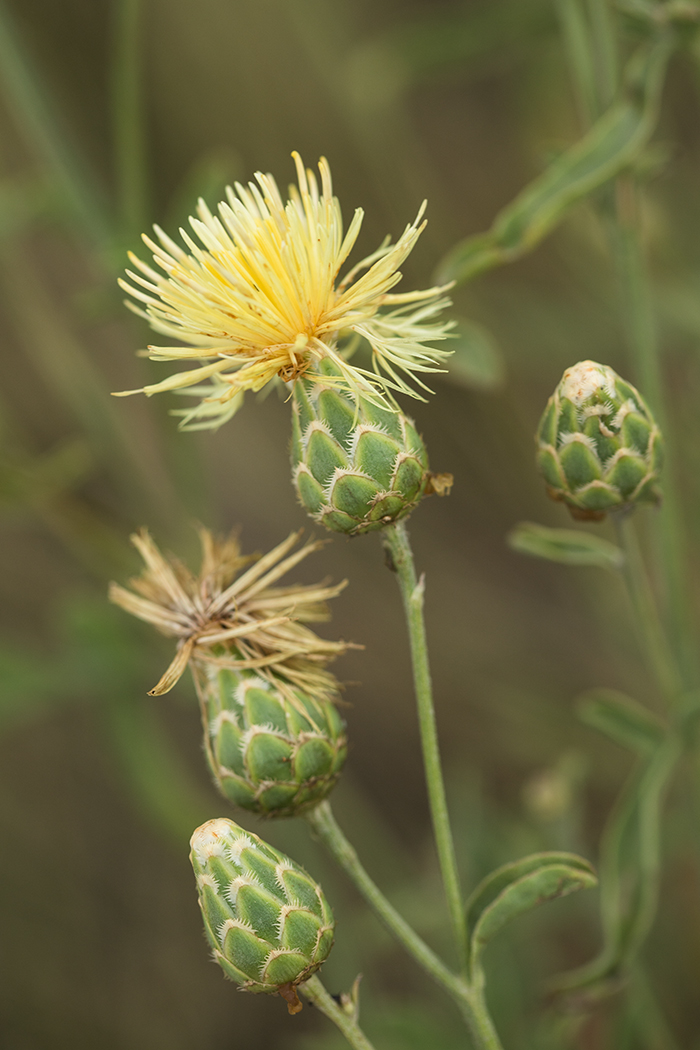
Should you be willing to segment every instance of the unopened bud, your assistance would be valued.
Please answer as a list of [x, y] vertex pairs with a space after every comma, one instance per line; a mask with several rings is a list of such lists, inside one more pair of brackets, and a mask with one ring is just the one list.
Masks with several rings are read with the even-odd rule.
[[206, 937], [223, 972], [244, 990], [256, 993], [280, 994], [286, 999], [290, 1014], [302, 1009], [296, 993], [297, 986], [315, 973], [327, 957], [333, 944], [334, 922], [331, 910], [320, 888], [304, 870], [287, 857], [229, 819], [219, 818], [208, 821], [192, 834], [190, 857], [196, 878]]
[[609, 510], [628, 507], [638, 502], [658, 503], [661, 499], [657, 481], [663, 457], [663, 440], [659, 429], [645, 401], [634, 387], [619, 377], [611, 367], [585, 360], [566, 370], [543, 415], [537, 432], [538, 464], [552, 498], [566, 503], [574, 518], [601, 521]]

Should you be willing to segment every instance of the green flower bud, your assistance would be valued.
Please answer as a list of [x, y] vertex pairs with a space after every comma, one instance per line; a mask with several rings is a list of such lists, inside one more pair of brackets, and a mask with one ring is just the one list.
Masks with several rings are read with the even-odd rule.
[[320, 888], [306, 872], [287, 857], [226, 817], [207, 821], [192, 834], [190, 859], [194, 870], [207, 939], [224, 973], [244, 990], [256, 993], [280, 994], [287, 1000], [290, 1014], [302, 1008], [294, 989], [321, 967], [331, 950], [334, 934], [333, 914]]
[[663, 457], [663, 438], [645, 401], [634, 387], [619, 377], [611, 367], [585, 360], [566, 370], [559, 385], [548, 402], [537, 432], [538, 464], [551, 498], [565, 502], [574, 518], [600, 521], [610, 509], [628, 507], [637, 502], [658, 503], [661, 497], [656, 484]]
[[328, 383], [299, 380], [294, 385], [292, 449], [293, 481], [301, 503], [315, 520], [332, 531], [355, 535], [380, 529], [408, 515], [425, 494], [450, 488], [446, 474], [433, 486], [424, 444], [412, 421], [402, 413], [380, 408], [363, 398], [357, 402], [337, 388], [333, 381], [341, 372], [329, 361], [321, 361], [318, 371], [330, 378]]
[[289, 685], [270, 673], [264, 678], [252, 671], [221, 668], [210, 662], [196, 660], [191, 664], [201, 704], [205, 735], [205, 748], [210, 768], [221, 792], [231, 803], [262, 816], [294, 816], [313, 806], [327, 796], [335, 784], [346, 757], [347, 745], [344, 722], [332, 701], [321, 696], [314, 697]]

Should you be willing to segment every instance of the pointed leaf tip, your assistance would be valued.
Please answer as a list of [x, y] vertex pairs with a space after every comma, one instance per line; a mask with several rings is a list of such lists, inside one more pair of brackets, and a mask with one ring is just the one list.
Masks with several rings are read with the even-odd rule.
[[488, 875], [476, 889], [467, 903], [466, 912], [469, 960], [472, 976], [479, 969], [481, 952], [498, 931], [511, 920], [542, 903], [571, 894], [577, 890], [591, 888], [598, 883], [595, 871], [588, 861], [574, 854], [559, 852], [534, 854], [505, 865]]
[[552, 528], [529, 522], [521, 522], [509, 534], [507, 538], [508, 545], [517, 552], [569, 565], [590, 565], [612, 570], [619, 570], [623, 564], [624, 556], [622, 550], [614, 544], [590, 533], [579, 530]]

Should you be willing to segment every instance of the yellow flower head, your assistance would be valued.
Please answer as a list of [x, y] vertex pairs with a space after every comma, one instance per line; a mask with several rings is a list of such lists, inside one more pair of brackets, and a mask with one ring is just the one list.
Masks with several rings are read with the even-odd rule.
[[[234, 414], [245, 390], [259, 390], [276, 377], [287, 383], [303, 375], [313, 380], [318, 362], [329, 357], [341, 371], [336, 384], [356, 398], [363, 395], [387, 407], [394, 391], [420, 398], [407, 379], [428, 390], [416, 373], [436, 372], [449, 353], [425, 344], [445, 339], [452, 324], [432, 321], [448, 303], [442, 287], [399, 294], [390, 291], [402, 279], [399, 269], [425, 226], [422, 208], [394, 245], [387, 241], [339, 280], [339, 274], [359, 234], [364, 212], [357, 208], [345, 236], [339, 202], [333, 195], [329, 165], [323, 157], [319, 162], [321, 189], [312, 170], [305, 170], [298, 154], [294, 153], [298, 181], [285, 205], [272, 175], [256, 174], [257, 183], [230, 188], [215, 217], [201, 199], [190, 223], [201, 246], [184, 230], [179, 231], [189, 251], [185, 251], [156, 226], [159, 243], [143, 237], [163, 275], [130, 253], [135, 270], [126, 271], [133, 284], [119, 284], [146, 308], [126, 303], [158, 332], [184, 345], [149, 346], [147, 354], [156, 361], [196, 360], [203, 363], [142, 389], [147, 395], [172, 390], [204, 395], [196, 409], [180, 413], [189, 429], [218, 426]], [[341, 345], [352, 335], [366, 339], [373, 351], [373, 371], [351, 365]]]
[[[222, 667], [258, 669], [263, 677], [268, 672], [313, 695], [324, 697], [336, 695], [339, 687], [333, 676], [323, 669], [328, 662], [348, 648], [347, 643], [324, 641], [302, 623], [329, 619], [325, 602], [342, 591], [347, 581], [331, 587], [324, 582], [314, 585], [270, 586], [323, 543], [311, 541], [290, 555], [301, 534], [295, 532], [265, 556], [242, 557], [236, 536], [216, 540], [208, 530], [201, 528], [202, 564], [197, 575], [176, 559], [164, 557], [145, 529], [131, 538], [146, 564], [142, 575], [129, 581], [132, 591], [111, 583], [109, 599], [130, 613], [156, 626], [164, 634], [179, 639], [176, 656], [149, 695], [168, 693], [183, 674], [190, 660], [210, 662]], [[239, 576], [246, 564], [251, 566]]]

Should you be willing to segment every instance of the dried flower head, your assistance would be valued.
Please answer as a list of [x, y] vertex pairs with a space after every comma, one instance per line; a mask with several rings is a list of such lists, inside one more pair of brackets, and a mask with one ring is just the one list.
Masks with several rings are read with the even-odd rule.
[[305, 691], [321, 697], [337, 694], [338, 684], [324, 666], [349, 647], [344, 642], [331, 642], [320, 638], [302, 623], [329, 619], [325, 602], [339, 593], [348, 581], [330, 587], [325, 581], [316, 585], [277, 587], [271, 585], [323, 543], [312, 540], [290, 555], [301, 534], [293, 533], [264, 557], [242, 556], [235, 535], [219, 540], [203, 527], [200, 531], [203, 561], [197, 575], [173, 557], [165, 559], [145, 529], [131, 537], [146, 565], [142, 575], [129, 581], [132, 591], [111, 583], [109, 599], [130, 613], [156, 626], [161, 633], [179, 639], [176, 656], [149, 695], [160, 695], [169, 691], [183, 674], [190, 659], [208, 662], [222, 667], [256, 669], [264, 676], [269, 671]]
[[[357, 398], [362, 395], [388, 407], [392, 390], [420, 398], [407, 379], [428, 390], [416, 373], [436, 372], [449, 353], [425, 344], [445, 338], [453, 324], [431, 322], [448, 303], [444, 286], [393, 295], [390, 290], [401, 280], [400, 268], [424, 228], [425, 201], [416, 218], [393, 245], [388, 240], [339, 280], [339, 273], [359, 234], [364, 212], [358, 208], [344, 236], [340, 204], [333, 195], [329, 165], [323, 157], [319, 162], [321, 189], [312, 170], [305, 170], [298, 154], [294, 154], [299, 186], [290, 186], [290, 198], [285, 205], [272, 175], [257, 173], [255, 183], [227, 188], [228, 200], [220, 204], [215, 217], [201, 199], [191, 225], [203, 248], [184, 230], [179, 231], [189, 251], [185, 251], [156, 226], [159, 243], [143, 236], [164, 276], [131, 253], [135, 271], [126, 271], [133, 284], [119, 282], [145, 309], [126, 303], [158, 332], [191, 345], [150, 346], [146, 352], [153, 360], [172, 361], [198, 360], [202, 364], [142, 389], [147, 395], [170, 390], [205, 395], [193, 410], [182, 412], [184, 428], [216, 427], [233, 415], [245, 390], [259, 390], [276, 377], [288, 383], [303, 375], [313, 380], [317, 363], [330, 358], [341, 372], [336, 385]], [[341, 342], [352, 336], [365, 338], [373, 350], [373, 371], [350, 364]]]

